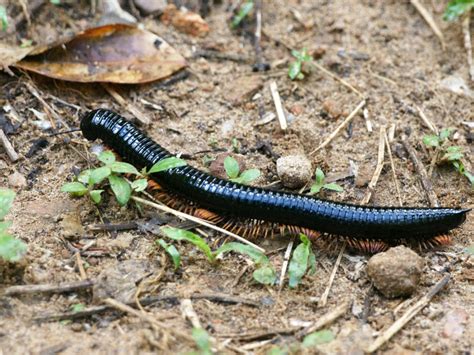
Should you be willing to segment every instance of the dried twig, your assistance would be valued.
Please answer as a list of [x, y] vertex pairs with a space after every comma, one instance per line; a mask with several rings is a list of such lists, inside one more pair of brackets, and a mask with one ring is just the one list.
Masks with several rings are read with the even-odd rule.
[[149, 118], [140, 110], [134, 105], [130, 103], [119, 94], [111, 85], [103, 83], [102, 85], [107, 92], [126, 110], [132, 114], [138, 121], [144, 125], [147, 125], [151, 123]]
[[310, 153], [310, 155], [314, 154], [315, 153], [323, 148], [331, 142], [339, 133], [355, 116], [361, 109], [365, 106], [366, 102], [365, 100], [362, 100], [359, 104], [347, 117], [329, 136], [326, 140]]
[[437, 128], [434, 124], [434, 123], [429, 120], [420, 107], [416, 106], [417, 109], [420, 117], [427, 127], [437, 135], [439, 134], [439, 132]]
[[13, 147], [7, 136], [5, 135], [4, 131], [0, 127], [0, 144], [5, 150], [8, 156], [12, 162], [16, 162], [19, 158], [19, 156]]
[[385, 331], [368, 347], [367, 352], [371, 353], [374, 352], [394, 335], [401, 329], [420, 311], [427, 305], [428, 305], [431, 299], [449, 282], [450, 278], [450, 274], [447, 274], [435, 285], [431, 288], [427, 294], [423, 296], [420, 300], [411, 307], [397, 320]]
[[202, 328], [202, 326], [198, 316], [193, 307], [191, 299], [187, 298], [180, 300], [180, 309], [184, 318], [189, 320], [194, 328]]
[[173, 209], [169, 207], [160, 205], [138, 197], [132, 195], [131, 199], [149, 206], [154, 207], [154, 208], [174, 215], [194, 222], [230, 236], [246, 244], [250, 245], [260, 251], [264, 253], [265, 249], [262, 248], [246, 239], [239, 236], [222, 228], [216, 226], [206, 221], [201, 219]]
[[330, 324], [337, 319], [346, 313], [349, 309], [351, 305], [351, 301], [346, 301], [332, 309], [327, 313], [322, 316], [315, 322], [313, 324], [306, 327], [299, 331], [296, 335], [297, 338], [301, 338], [306, 335], [313, 332], [318, 330]]
[[330, 290], [334, 281], [337, 271], [338, 268], [342, 258], [342, 256], [346, 246], [346, 245], [345, 241], [341, 248], [335, 264], [329, 279], [328, 284], [318, 303], [318, 307], [324, 307], [327, 303], [328, 298]]
[[370, 133], [372, 133], [373, 129], [373, 126], [369, 116], [369, 112], [367, 108], [364, 108], [363, 113], [363, 114], [366, 124], [367, 131]]
[[270, 89], [275, 106], [276, 111], [280, 126], [282, 130], [286, 130], [287, 126], [286, 115], [285, 115], [280, 96], [279, 94], [277, 85], [275, 81], [270, 82]]
[[84, 267], [80, 252], [78, 250], [75, 255], [76, 259], [76, 263], [82, 280], [86, 280], [88, 279], [87, 274]]
[[377, 164], [374, 173], [370, 182], [369, 182], [367, 191], [361, 203], [364, 205], [368, 203], [370, 200], [374, 191], [376, 185], [380, 176], [384, 163], [385, 141], [386, 131], [385, 126], [381, 126], [379, 133], [379, 140], [378, 151]]
[[63, 293], [68, 292], [77, 291], [90, 288], [94, 285], [94, 281], [89, 279], [84, 280], [71, 282], [66, 282], [58, 284], [50, 284], [28, 285], [24, 285], [10, 286], [5, 290], [4, 294], [8, 296], [19, 295], [31, 294], [42, 293]]
[[253, 67], [253, 71], [261, 72], [259, 71], [265, 71], [269, 69], [268, 63], [264, 63], [262, 55], [261, 43], [262, 23], [262, 0], [255, 0], [255, 17], [256, 23], [254, 37], [254, 45], [256, 57], [255, 59], [256, 61]]
[[284, 260], [282, 266], [281, 272], [279, 280], [279, 289], [281, 290], [283, 286], [283, 283], [286, 272], [288, 266], [291, 253], [294, 243], [294, 239], [293, 239], [289, 242], [284, 255]]
[[230, 53], [225, 53], [214, 50], [210, 50], [200, 49], [193, 53], [193, 57], [195, 58], [202, 57], [208, 59], [226, 60], [235, 62], [240, 63], [248, 63], [250, 62], [250, 58], [238, 54]]
[[407, 140], [402, 140], [402, 144], [408, 153], [420, 177], [421, 182], [431, 206], [434, 207], [438, 207], [439, 205], [437, 197], [433, 189], [431, 182], [428, 177], [426, 170], [424, 166], [418, 158], [414, 149], [408, 142]]
[[366, 97], [359, 91], [346, 81], [331, 72], [316, 62], [312, 62], [312, 66], [313, 65], [318, 69], [324, 73], [342, 84], [351, 90], [355, 93], [362, 98]]
[[127, 222], [115, 224], [95, 224], [87, 226], [86, 229], [90, 231], [115, 231], [130, 230], [137, 229], [138, 227], [137, 223], [134, 221], [130, 221], [132, 222]]
[[420, 14], [428, 24], [434, 33], [438, 38], [441, 44], [443, 50], [445, 50], [445, 44], [444, 37], [442, 33], [430, 14], [426, 9], [419, 1], [420, 0], [410, 0], [411, 4], [417, 9]]
[[386, 132], [385, 131], [384, 139], [385, 137], [385, 142], [389, 159], [391, 166], [392, 174], [396, 190], [399, 203], [400, 206], [403, 206], [399, 185], [396, 173], [395, 166], [389, 141], [389, 139]]
[[474, 66], [472, 54], [472, 46], [470, 32], [470, 12], [469, 10], [462, 22], [462, 27], [464, 38], [464, 45], [466, 50], [468, 67], [469, 67], [469, 71], [471, 80], [472, 81], [474, 82]]

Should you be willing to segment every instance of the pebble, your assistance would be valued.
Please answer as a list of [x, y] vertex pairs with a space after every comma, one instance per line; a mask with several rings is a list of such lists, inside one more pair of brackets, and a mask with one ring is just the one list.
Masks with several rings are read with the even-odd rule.
[[167, 1], [165, 0], [134, 0], [135, 5], [145, 14], [147, 15], [153, 13], [159, 13], [163, 12], [167, 5]]
[[373, 168], [367, 165], [361, 165], [359, 168], [354, 182], [356, 187], [362, 187], [367, 186], [371, 179], [373, 172]]
[[368, 261], [367, 270], [369, 277], [373, 282], [375, 287], [385, 296], [390, 298], [402, 296], [409, 296], [415, 291], [420, 281], [424, 264], [424, 260], [412, 250], [404, 246], [400, 246], [391, 248], [387, 251], [375, 255]]
[[312, 174], [312, 169], [311, 162], [303, 155], [288, 155], [290, 156], [285, 156], [278, 159], [276, 164], [277, 166], [277, 173], [282, 183], [285, 187], [292, 188], [300, 188], [304, 186], [311, 180]]
[[62, 219], [60, 223], [62, 228], [62, 235], [67, 239], [78, 236], [84, 236], [85, 232], [84, 228], [81, 222], [80, 217], [77, 213], [73, 212], [71, 213], [65, 213], [62, 217]]
[[322, 106], [323, 110], [332, 118], [335, 119], [341, 116], [342, 114], [342, 110], [340, 109], [340, 105], [335, 101], [331, 99], [327, 99], [323, 102]]
[[27, 182], [25, 176], [20, 173], [16, 171], [14, 173], [8, 176], [8, 183], [10, 187], [19, 188], [25, 187], [27, 186]]

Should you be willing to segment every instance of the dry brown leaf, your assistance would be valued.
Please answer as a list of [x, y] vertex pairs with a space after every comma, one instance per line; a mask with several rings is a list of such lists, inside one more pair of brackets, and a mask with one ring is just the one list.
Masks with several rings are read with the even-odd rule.
[[69, 41], [51, 48], [40, 54], [28, 57], [19, 62], [14, 66], [57, 79], [80, 82], [105, 82], [129, 84], [144, 83], [164, 78], [185, 67], [187, 62], [177, 51], [161, 38], [151, 32], [139, 29], [133, 26], [121, 24], [113, 24], [87, 30]]
[[0, 66], [4, 68], [13, 65], [30, 53], [34, 49], [30, 47], [26, 48], [22, 48], [19, 46], [10, 45], [6, 43], [0, 43]]
[[185, 10], [177, 9], [175, 5], [169, 4], [165, 9], [161, 17], [161, 21], [165, 24], [171, 24], [177, 29], [182, 32], [186, 33], [193, 36], [200, 36], [202, 37], [207, 35], [209, 31], [209, 26], [205, 20], [198, 14], [190, 11]]

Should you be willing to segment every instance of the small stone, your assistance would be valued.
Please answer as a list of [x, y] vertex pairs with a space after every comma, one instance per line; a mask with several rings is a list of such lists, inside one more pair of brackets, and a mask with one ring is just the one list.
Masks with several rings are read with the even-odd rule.
[[167, 5], [167, 1], [165, 0], [134, 0], [134, 2], [138, 9], [139, 9], [146, 15], [154, 13], [159, 13], [163, 12]]
[[311, 180], [312, 172], [311, 162], [303, 155], [292, 155], [288, 156], [285, 156], [278, 159], [276, 164], [277, 166], [277, 173], [282, 183], [285, 187], [292, 188], [298, 188], [302, 187], [306, 184]]
[[111, 297], [121, 302], [126, 303], [132, 302], [136, 291], [138, 282], [153, 272], [153, 266], [148, 260], [131, 259], [113, 265], [103, 270], [99, 275], [93, 289], [93, 299], [98, 302], [103, 299]]
[[237, 162], [239, 164], [239, 168], [240, 172], [244, 171], [246, 167], [246, 164], [243, 156], [238, 154], [228, 153], [222, 153], [217, 156], [215, 160], [211, 162], [209, 169], [211, 175], [224, 179], [229, 179], [226, 172], [224, 165], [224, 160], [229, 156], [233, 157]]
[[367, 267], [367, 271], [370, 278], [373, 282], [375, 286], [384, 296], [389, 297], [409, 296], [415, 291], [420, 281], [424, 263], [423, 259], [412, 250], [404, 246], [400, 246], [391, 248], [387, 251], [374, 255], [369, 261]]
[[8, 176], [8, 183], [10, 187], [20, 188], [25, 187], [27, 186], [27, 182], [25, 177], [20, 173], [16, 171], [14, 173]]
[[179, 9], [173, 4], [169, 4], [165, 8], [161, 17], [161, 21], [165, 24], [172, 24], [175, 28], [181, 32], [194, 36], [206, 36], [209, 32], [210, 28], [206, 21], [198, 14], [188, 10]]
[[367, 186], [371, 179], [371, 178], [373, 172], [371, 168], [367, 165], [361, 165], [359, 168], [354, 182], [356, 187], [362, 187]]
[[65, 213], [62, 218], [61, 225], [62, 229], [62, 233], [65, 238], [69, 238], [79, 236], [84, 236], [85, 232], [81, 222], [80, 217], [77, 213], [71, 212], [73, 213]]
[[328, 99], [323, 102], [322, 107], [325, 112], [332, 118], [335, 119], [341, 116], [342, 115], [342, 111], [339, 106], [339, 104], [335, 101], [331, 99]]
[[298, 116], [304, 112], [303, 106], [296, 104], [289, 108], [289, 110], [293, 115]]
[[469, 314], [465, 310], [460, 308], [456, 308], [449, 311], [445, 316], [442, 321], [444, 325], [442, 333], [443, 337], [453, 339], [453, 340], [458, 339], [463, 335], [467, 323], [469, 318]]

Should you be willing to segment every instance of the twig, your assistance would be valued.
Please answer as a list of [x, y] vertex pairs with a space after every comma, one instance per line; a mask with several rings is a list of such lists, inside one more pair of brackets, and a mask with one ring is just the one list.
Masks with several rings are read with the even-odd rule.
[[90, 288], [94, 285], [95, 281], [88, 279], [79, 281], [69, 282], [58, 284], [51, 284], [29, 285], [23, 285], [11, 286], [6, 289], [4, 293], [7, 296], [42, 293], [63, 293], [68, 292], [77, 291]]
[[466, 51], [467, 56], [467, 60], [471, 81], [474, 81], [474, 66], [472, 54], [472, 48], [470, 32], [470, 11], [468, 11], [465, 17], [462, 22], [462, 29], [464, 37], [464, 44]]
[[208, 59], [226, 60], [235, 62], [240, 63], [248, 63], [250, 62], [250, 58], [241, 55], [230, 53], [224, 53], [214, 50], [206, 50], [203, 49], [196, 51], [193, 55], [194, 58], [201, 57]]
[[270, 89], [275, 106], [276, 111], [280, 126], [284, 132], [287, 128], [287, 123], [286, 118], [282, 104], [277, 85], [275, 81], [270, 82]]
[[384, 139], [385, 137], [385, 142], [390, 163], [394, 182], [396, 188], [398, 200], [400, 206], [403, 206], [403, 204], [399, 187], [399, 185], [396, 173], [395, 166], [389, 141], [389, 139], [387, 134], [385, 131]]
[[16, 162], [19, 158], [19, 156], [13, 147], [7, 136], [5, 135], [4, 131], [0, 127], [0, 143], [4, 148], [8, 156], [12, 162]]
[[419, 106], [416, 106], [417, 109], [420, 117], [427, 127], [437, 135], [439, 134], [439, 132], [437, 128], [427, 117]]
[[254, 37], [254, 45], [256, 57], [256, 61], [253, 67], [253, 71], [259, 72], [268, 70], [270, 68], [268, 64], [263, 62], [261, 45], [262, 19], [262, 0], [255, 0], [255, 19], [256, 23]]
[[135, 196], [132, 196], [131, 199], [149, 206], [154, 207], [154, 208], [174, 215], [194, 222], [215, 230], [222, 233], [230, 236], [246, 244], [250, 245], [260, 251], [264, 253], [265, 249], [262, 248], [244, 238], [241, 237], [233, 233], [209, 223], [201, 219], [173, 209], [163, 205], [163, 206]]
[[385, 126], [381, 125], [379, 133], [379, 142], [378, 149], [377, 164], [374, 173], [370, 182], [369, 182], [367, 191], [361, 203], [364, 205], [368, 203], [370, 200], [374, 191], [376, 185], [380, 176], [384, 163], [385, 141], [386, 131]]
[[311, 325], [306, 327], [299, 331], [296, 335], [297, 338], [301, 338], [306, 335], [313, 332], [318, 330], [330, 324], [337, 319], [346, 313], [349, 309], [351, 305], [351, 301], [345, 301], [327, 313], [322, 316], [315, 322]]
[[127, 222], [115, 224], [95, 224], [87, 226], [86, 229], [90, 231], [117, 231], [128, 230], [137, 229], [138, 227], [137, 223], [133, 221], [129, 222]]
[[230, 338], [242, 341], [249, 341], [267, 339], [276, 335], [288, 335], [292, 334], [301, 327], [294, 327], [292, 328], [275, 329], [267, 330], [254, 330], [250, 332], [243, 333], [243, 332], [234, 333], [218, 334], [217, 336], [220, 338]]
[[376, 351], [378, 349], [402, 328], [420, 311], [427, 305], [428, 305], [431, 299], [449, 282], [450, 278], [450, 274], [447, 274], [434, 286], [430, 289], [428, 293], [424, 296], [416, 303], [411, 307], [382, 334], [368, 347], [367, 352], [371, 353]]
[[372, 123], [369, 116], [369, 112], [367, 108], [364, 108], [363, 113], [364, 118], [366, 123], [366, 127], [368, 132], [371, 133], [373, 132], [373, 128]]
[[[104, 312], [113, 308], [107, 305], [98, 306], [90, 307], [78, 312], [67, 312], [55, 314], [48, 314], [35, 317], [34, 320], [39, 322], [52, 321], [58, 321], [68, 319], [80, 319]], [[259, 307], [260, 303], [252, 300], [230, 295], [215, 293], [216, 294], [211, 293], [207, 294], [203, 293], [192, 294], [191, 299], [206, 299], [215, 302], [229, 304], [241, 304], [253, 307]], [[174, 295], [169, 295], [167, 296], [150, 296], [139, 300], [139, 303], [143, 306], [148, 306], [160, 302], [166, 302], [177, 303], [181, 297]], [[127, 305], [132, 306], [136, 305], [135, 300], [134, 300]]]
[[184, 318], [189, 320], [194, 328], [202, 328], [202, 326], [198, 316], [193, 307], [191, 299], [187, 298], [180, 300], [180, 309], [182, 313]]
[[327, 75], [339, 82], [351, 90], [362, 98], [366, 97], [359, 91], [346, 81], [331, 72], [316, 62], [312, 62], [313, 65], [321, 71], [325, 73]]
[[328, 298], [330, 290], [334, 281], [337, 271], [338, 268], [342, 258], [343, 253], [346, 247], [346, 243], [345, 241], [341, 248], [338, 256], [336, 261], [329, 279], [328, 284], [318, 303], [318, 307], [324, 307], [327, 303]]
[[87, 274], [84, 268], [83, 262], [79, 250], [75, 255], [76, 259], [76, 263], [82, 280], [86, 280], [88, 279]]
[[409, 144], [407, 140], [402, 140], [402, 144], [408, 153], [420, 177], [421, 182], [431, 206], [434, 207], [438, 207], [439, 205], [437, 197], [433, 189], [431, 182], [428, 177], [425, 167], [417, 157], [416, 153], [413, 147]]
[[131, 113], [138, 121], [144, 125], [148, 125], [151, 123], [149, 118], [140, 110], [137, 107], [130, 103], [121, 96], [112, 86], [108, 84], [102, 83], [102, 85], [107, 92], [125, 109]]
[[329, 136], [326, 140], [310, 153], [310, 155], [312, 155], [323, 148], [331, 142], [339, 133], [355, 116], [361, 109], [365, 106], [366, 102], [365, 100], [362, 100], [359, 104], [347, 117]]
[[420, 0], [410, 0], [411, 4], [417, 9], [420, 14], [428, 24], [434, 33], [438, 38], [441, 44], [443, 50], [445, 50], [445, 44], [444, 37], [442, 33], [430, 14], [426, 9], [419, 1]]
[[279, 280], [279, 289], [281, 290], [282, 288], [284, 279], [288, 265], [292, 249], [293, 249], [294, 241], [294, 239], [293, 239], [289, 242], [284, 255], [284, 260], [282, 266], [281, 272]]

